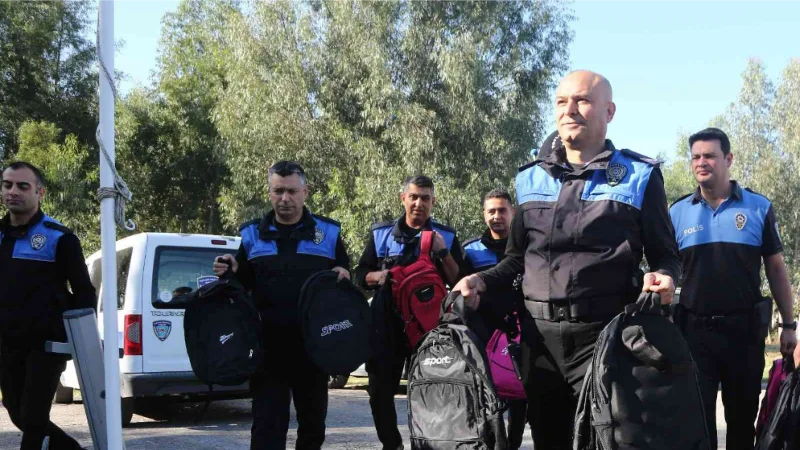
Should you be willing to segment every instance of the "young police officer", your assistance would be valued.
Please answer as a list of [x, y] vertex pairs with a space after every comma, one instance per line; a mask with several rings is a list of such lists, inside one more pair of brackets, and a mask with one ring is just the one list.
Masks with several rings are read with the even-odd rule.
[[[356, 268], [356, 282], [365, 289], [373, 289], [384, 284], [389, 270], [396, 265], [406, 266], [416, 261], [419, 251], [421, 230], [431, 230], [435, 232], [432, 251], [435, 262], [444, 281], [451, 286], [458, 280], [462, 260], [461, 248], [454, 230], [431, 219], [431, 210], [435, 203], [434, 184], [430, 178], [423, 176], [406, 178], [400, 198], [406, 212], [395, 221], [373, 224], [367, 244]], [[394, 399], [402, 374], [402, 370], [409, 353], [408, 345], [403, 345], [403, 325], [401, 320], [392, 331], [397, 337], [398, 348], [388, 349], [389, 361], [377, 361], [373, 358], [367, 363], [370, 403], [377, 433], [384, 449], [403, 449], [402, 439], [398, 430]]]
[[[509, 193], [503, 189], [495, 189], [486, 194], [483, 200], [483, 216], [488, 228], [482, 236], [466, 241], [463, 246], [464, 256], [464, 274], [468, 275], [492, 268], [504, 258], [512, 218], [514, 214], [513, 202]], [[491, 298], [485, 298], [477, 310], [490, 335], [497, 327], [496, 322], [517, 311], [519, 293], [510, 285], [492, 292]], [[522, 442], [526, 422], [527, 402], [523, 400], [509, 401], [508, 443], [511, 450], [519, 449]], [[488, 335], [482, 337], [488, 341]]]
[[781, 352], [790, 356], [796, 343], [796, 324], [792, 316], [792, 296], [775, 215], [769, 200], [765, 197], [742, 187], [730, 179], [729, 169], [733, 161], [729, 139], [723, 131], [710, 127], [689, 137], [692, 172], [699, 185], [696, 191], [678, 200], [670, 209], [683, 266], [682, 288], [675, 320], [683, 329], [700, 370], [700, 384], [713, 446], [717, 445], [715, 418], [717, 392], [721, 383], [727, 428], [727, 449], [753, 449], [755, 433], [754, 422], [757, 416], [762, 374], [764, 366], [764, 335], [759, 333], [759, 328], [765, 331], [771, 318], [772, 304], [768, 298], [762, 305], [760, 272], [762, 257], [771, 290], [782, 316]]
[[635, 300], [633, 285], [636, 271], [644, 253], [652, 271], [644, 276], [644, 289], [659, 292], [664, 303], [671, 302], [674, 291], [673, 279], [679, 275], [680, 262], [667, 209], [663, 180], [656, 161], [627, 150], [617, 150], [606, 137], [607, 125], [615, 115], [611, 86], [603, 76], [587, 71], [575, 71], [566, 76], [557, 88], [555, 109], [558, 130], [562, 145], [544, 158], [521, 168], [516, 180], [518, 206], [513, 220], [505, 259], [494, 268], [465, 278], [454, 289], [465, 295], [471, 308], [479, 304], [479, 293], [505, 286], [524, 268], [523, 354], [529, 417], [536, 449], [568, 449], [572, 447], [572, 425], [579, 393], [598, 335], [611, 318], [623, 310], [623, 305]]
[[[265, 356], [263, 367], [251, 378], [250, 386], [253, 397], [253, 421], [251, 439], [251, 450], [285, 450], [290, 414], [290, 398], [294, 399], [298, 425], [296, 449], [320, 449], [324, 440], [328, 398], [327, 389], [327, 374], [321, 372], [306, 353], [298, 318], [298, 301], [301, 288], [308, 277], [321, 270], [335, 270], [341, 278], [351, 278], [348, 271], [349, 261], [340, 233], [340, 225], [333, 220], [312, 214], [304, 205], [309, 193], [304, 169], [294, 162], [282, 161], [272, 166], [268, 173], [269, 192], [272, 209], [264, 218], [251, 221], [240, 227], [242, 242], [235, 259], [230, 255], [224, 256], [242, 285], [251, 292], [262, 319]], [[213, 271], [220, 276], [227, 268], [226, 264], [215, 262]]]
[[0, 333], [0, 355], [2, 371], [0, 382], [3, 403], [13, 424], [22, 431], [21, 450], [60, 449], [80, 449], [79, 444], [49, 420], [51, 403], [67, 360], [66, 356], [44, 352], [45, 341], [65, 342], [67, 338], [61, 314], [66, 310], [96, 307], [96, 294], [89, 277], [79, 239], [67, 228], [41, 211], [40, 203], [45, 193], [43, 176], [38, 168], [25, 162], [15, 162], [2, 172], [2, 198], [8, 212], [0, 221]]

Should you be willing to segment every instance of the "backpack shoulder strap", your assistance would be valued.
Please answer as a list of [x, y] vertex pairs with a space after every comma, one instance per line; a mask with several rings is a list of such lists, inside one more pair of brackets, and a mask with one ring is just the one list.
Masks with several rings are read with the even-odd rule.
[[420, 250], [419, 259], [424, 259], [430, 261], [430, 255], [432, 248], [434, 232], [427, 230], [423, 230], [422, 233], [420, 243]]

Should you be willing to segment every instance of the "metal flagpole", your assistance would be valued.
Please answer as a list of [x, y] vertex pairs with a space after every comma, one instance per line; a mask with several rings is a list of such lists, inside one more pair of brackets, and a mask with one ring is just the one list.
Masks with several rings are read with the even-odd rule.
[[[121, 425], [120, 384], [118, 338], [117, 297], [115, 206], [115, 199], [111, 197], [101, 198], [100, 207], [103, 293], [102, 297], [104, 349], [106, 419], [108, 450], [120, 450], [124, 448]], [[100, 85], [99, 99], [100, 127], [100, 145], [104, 147], [111, 161], [105, 159], [102, 150], [100, 156], [100, 188], [114, 188], [115, 171], [112, 166], [115, 154], [114, 137], [114, 119], [115, 99], [113, 83], [114, 59], [114, 2], [109, 0], [101, 0], [99, 6], [98, 34], [98, 58], [100, 65], [99, 75]]]

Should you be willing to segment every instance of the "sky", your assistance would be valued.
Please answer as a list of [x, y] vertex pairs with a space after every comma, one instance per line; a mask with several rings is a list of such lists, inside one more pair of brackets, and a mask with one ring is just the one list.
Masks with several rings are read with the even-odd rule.
[[[777, 83], [781, 73], [791, 59], [800, 57], [800, 1], [598, 1], [580, 0], [570, 4], [575, 20], [570, 24], [575, 36], [569, 47], [570, 70], [587, 69], [606, 75], [613, 87], [617, 113], [609, 128], [608, 136], [618, 148], [628, 148], [653, 157], [662, 151], [671, 156], [677, 147], [680, 133], [690, 133], [704, 128], [713, 117], [722, 113], [737, 97], [741, 88], [741, 75], [751, 57], [763, 61], [770, 79]], [[178, 1], [138, 0], [117, 0], [115, 4], [115, 37], [125, 42], [115, 55], [115, 67], [127, 75], [121, 86], [123, 94], [137, 85], [149, 85], [156, 63], [162, 15], [176, 9]], [[556, 129], [554, 120], [548, 132]]]

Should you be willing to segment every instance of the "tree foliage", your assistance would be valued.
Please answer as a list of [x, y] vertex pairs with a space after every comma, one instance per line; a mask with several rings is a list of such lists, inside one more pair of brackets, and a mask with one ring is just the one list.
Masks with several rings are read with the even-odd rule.
[[[267, 168], [278, 159], [296, 159], [308, 169], [313, 194], [309, 204], [314, 211], [342, 221], [346, 241], [354, 255], [361, 250], [371, 222], [395, 218], [401, 211], [398, 195], [404, 178], [417, 174], [431, 175], [436, 184], [435, 217], [455, 227], [463, 236], [479, 234], [483, 226], [480, 210], [481, 195], [495, 186], [510, 187], [517, 167], [527, 161], [544, 132], [545, 113], [555, 81], [566, 70], [570, 15], [561, 2], [398, 2], [185, 0], [163, 20], [157, 71], [150, 86], [136, 89], [117, 102], [117, 166], [135, 193], [130, 212], [142, 231], [235, 232], [235, 226], [268, 210]], [[86, 40], [88, 5], [80, 2], [1, 2], [0, 42], [6, 50], [0, 57], [4, 80], [1, 130], [4, 148], [41, 163], [49, 175], [53, 200], [94, 199], [96, 156], [92, 137], [96, 123], [96, 71], [91, 67], [94, 47]], [[54, 214], [74, 226], [81, 221], [96, 226], [81, 214], [93, 208], [53, 202]], [[84, 165], [68, 174], [62, 168], [79, 163]]]
[[0, 159], [13, 156], [19, 148], [18, 138], [22, 124], [27, 121], [44, 121], [54, 124], [60, 131], [62, 139], [71, 133], [80, 145], [88, 145], [94, 141], [94, 132], [97, 125], [97, 74], [94, 68], [95, 48], [86, 33], [92, 6], [87, 2], [65, 1], [16, 1], [0, 3]]
[[278, 2], [248, 3], [247, 14], [232, 14], [224, 39], [231, 48], [226, 87], [214, 110], [215, 123], [227, 144], [226, 158], [232, 181], [221, 190], [224, 224], [231, 226], [263, 213], [268, 204], [266, 168], [279, 159], [296, 159], [307, 167], [313, 191], [311, 207], [342, 222], [348, 247], [359, 252], [371, 222], [393, 218], [401, 213], [398, 196], [403, 178], [416, 174], [430, 175], [436, 183], [436, 217], [467, 235], [478, 234], [482, 226], [480, 196], [493, 187], [509, 186], [517, 166], [526, 161], [543, 132], [545, 103], [557, 77], [566, 69], [569, 15], [556, 2]]
[[71, 133], [62, 139], [63, 132], [52, 123], [27, 121], [20, 126], [18, 137], [19, 149], [15, 159], [30, 162], [42, 170], [46, 183], [46, 194], [41, 207], [44, 212], [53, 216], [75, 232], [81, 240], [87, 255], [91, 252], [99, 248], [99, 205], [96, 200], [95, 193], [99, 184], [99, 170], [96, 164], [92, 164], [88, 146], [81, 144], [76, 136]]

